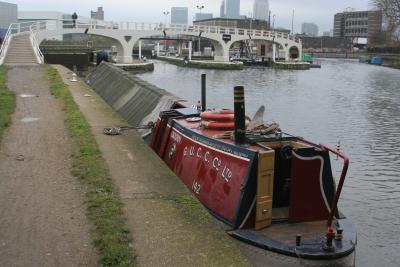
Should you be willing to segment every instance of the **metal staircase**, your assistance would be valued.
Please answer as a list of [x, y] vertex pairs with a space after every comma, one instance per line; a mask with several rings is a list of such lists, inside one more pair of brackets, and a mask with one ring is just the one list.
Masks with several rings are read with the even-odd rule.
[[27, 65], [38, 64], [38, 62], [30, 41], [30, 33], [23, 33], [21, 34], [12, 36], [7, 53], [6, 54], [4, 62], [5, 65]]
[[42, 54], [36, 41], [35, 34], [36, 27], [41, 24], [29, 22], [29, 24], [19, 23], [11, 24], [4, 39], [2, 46], [0, 48], [0, 65], [4, 64], [7, 65], [21, 65], [44, 64], [44, 58]]

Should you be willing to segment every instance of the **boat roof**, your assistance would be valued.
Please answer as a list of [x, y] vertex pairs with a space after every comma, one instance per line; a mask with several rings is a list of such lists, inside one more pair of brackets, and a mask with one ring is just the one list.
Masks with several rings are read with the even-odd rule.
[[[233, 137], [234, 131], [221, 130], [215, 129], [207, 129], [201, 125], [200, 113], [197, 109], [193, 108], [183, 108], [181, 109], [176, 109], [177, 112], [182, 115], [175, 120], [179, 125], [196, 133], [200, 135], [220, 141], [230, 145], [236, 145]], [[261, 142], [268, 142], [281, 141], [296, 140], [297, 138], [284, 133], [275, 134], [275, 133], [265, 135], [246, 135], [246, 143], [240, 146], [244, 147], [243, 148], [257, 152], [271, 150], [267, 147], [259, 144]], [[194, 120], [193, 118], [199, 118], [198, 120]], [[230, 133], [232, 136], [228, 137]]]

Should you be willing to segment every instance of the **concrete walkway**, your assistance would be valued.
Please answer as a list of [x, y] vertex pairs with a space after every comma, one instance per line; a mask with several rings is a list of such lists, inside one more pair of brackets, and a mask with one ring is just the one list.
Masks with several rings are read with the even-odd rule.
[[102, 133], [104, 127], [125, 124], [118, 115], [93, 91], [81, 81], [76, 83], [70, 82], [71, 72], [62, 66], [55, 66], [60, 73], [90, 125], [105, 159], [110, 169], [111, 175], [119, 190], [123, 201], [128, 223], [133, 239], [132, 246], [137, 256], [138, 266], [246, 266], [250, 264], [238, 249], [234, 240], [225, 233], [221, 226], [193, 197], [183, 184], [151, 150], [135, 132], [127, 132], [119, 136], [107, 136]]
[[89, 235], [90, 227], [85, 215], [85, 202], [84, 189], [81, 184], [76, 178], [71, 176], [69, 166], [69, 141], [60, 104], [50, 93], [48, 84], [44, 69], [38, 65], [29, 67], [11, 67], [8, 72], [8, 88], [17, 95], [17, 108], [12, 118], [13, 124], [6, 131], [0, 149], [0, 266], [31, 266], [35, 267], [56, 266], [97, 266], [97, 255]]

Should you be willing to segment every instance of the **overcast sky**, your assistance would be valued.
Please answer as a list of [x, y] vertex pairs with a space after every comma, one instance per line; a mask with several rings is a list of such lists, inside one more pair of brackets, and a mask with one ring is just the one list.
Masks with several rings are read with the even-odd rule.
[[[213, 13], [214, 17], [218, 17], [221, 0], [95, 0], [1, 0], [18, 4], [20, 11], [57, 11], [65, 13], [71, 13], [75, 11], [82, 16], [90, 17], [90, 10], [94, 10], [99, 6], [103, 6], [105, 13], [105, 20], [143, 22], [164, 22], [165, 18], [162, 11], [169, 11], [172, 6], [184, 6], [189, 8], [189, 20], [191, 21], [195, 13], [198, 12], [195, 5], [204, 5], [205, 7], [201, 12]], [[352, 7], [358, 10], [366, 10], [370, 8], [369, 0], [270, 0], [270, 10], [275, 16], [275, 26], [279, 27], [291, 28], [292, 11], [295, 10], [294, 23], [294, 28], [295, 32], [300, 32], [302, 22], [314, 22], [319, 26], [320, 34], [324, 31], [328, 31], [333, 28], [333, 14], [343, 11], [347, 7]], [[252, 12], [253, 0], [241, 0], [241, 14], [249, 16]]]

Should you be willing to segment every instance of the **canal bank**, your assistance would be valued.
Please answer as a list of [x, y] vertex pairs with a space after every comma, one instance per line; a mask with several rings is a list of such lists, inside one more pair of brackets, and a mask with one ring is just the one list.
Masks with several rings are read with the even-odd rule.
[[7, 70], [5, 66], [0, 66], [0, 143], [1, 141], [4, 130], [11, 124], [11, 115], [14, 111], [15, 107], [15, 95], [7, 88], [6, 83]]
[[132, 233], [132, 247], [135, 252], [137, 264], [141, 266], [249, 266], [249, 262], [238, 249], [234, 240], [228, 237], [221, 224], [215, 221], [211, 216], [197, 201], [180, 181], [153, 152], [136, 132], [126, 132], [122, 135], [111, 137], [103, 134], [103, 128], [111, 126], [125, 124], [119, 115], [113, 110], [92, 90], [82, 82], [73, 83], [69, 81], [71, 74], [69, 70], [61, 66], [55, 66], [68, 85], [73, 96], [92, 128], [93, 133], [107, 163], [114, 181], [119, 190], [127, 219], [128, 226]]
[[210, 60], [209, 61], [203, 60], [204, 61], [196, 60], [186, 60], [182, 58], [167, 57], [163, 56], [158, 56], [157, 59], [160, 60], [183, 67], [187, 67], [203, 69], [208, 69], [229, 70], [243, 70], [244, 66], [242, 62], [218, 62]]
[[370, 54], [369, 56], [370, 58], [375, 57], [381, 57], [383, 60], [382, 66], [398, 69], [400, 69], [400, 55], [398, 54], [389, 55], [387, 54]]

